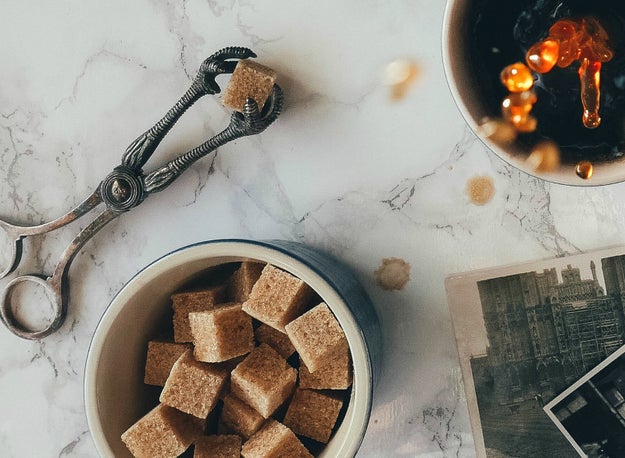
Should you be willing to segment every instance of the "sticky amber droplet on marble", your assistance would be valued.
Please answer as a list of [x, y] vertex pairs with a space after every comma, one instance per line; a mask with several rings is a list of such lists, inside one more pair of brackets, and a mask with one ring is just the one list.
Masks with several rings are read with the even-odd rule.
[[539, 73], [546, 73], [553, 69], [558, 61], [559, 53], [559, 41], [554, 39], [547, 39], [533, 45], [526, 54], [526, 62], [530, 69]]
[[493, 179], [488, 176], [474, 176], [467, 181], [466, 192], [471, 202], [476, 205], [481, 206], [489, 202], [495, 194], [495, 187]]
[[594, 168], [591, 162], [587, 161], [582, 161], [577, 164], [576, 169], [576, 174], [581, 178], [586, 180], [591, 178], [592, 177], [594, 172]]
[[519, 62], [506, 66], [502, 71], [500, 76], [502, 84], [511, 92], [513, 93], [526, 91], [532, 88], [534, 84], [534, 78], [529, 68], [524, 63]]

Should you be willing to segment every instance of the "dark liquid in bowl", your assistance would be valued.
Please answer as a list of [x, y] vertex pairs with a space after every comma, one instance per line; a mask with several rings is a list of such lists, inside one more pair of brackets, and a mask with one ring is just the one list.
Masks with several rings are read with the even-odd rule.
[[556, 67], [547, 74], [538, 74], [535, 85], [538, 101], [534, 106], [532, 113], [538, 120], [538, 127], [535, 133], [521, 135], [518, 141], [529, 148], [541, 139], [549, 138], [557, 142], [561, 148], [564, 162], [576, 162], [583, 159], [595, 162], [610, 161], [625, 156], [625, 0], [519, 0], [476, 0], [470, 17], [471, 48], [470, 53], [472, 66], [481, 94], [493, 116], [501, 116], [501, 102], [508, 92], [499, 81], [499, 74], [505, 66], [518, 61], [524, 62], [526, 49], [547, 36], [549, 28], [559, 19], [592, 16], [599, 19], [608, 32], [615, 57], [603, 65], [601, 73], [601, 102], [600, 107], [601, 125], [595, 129], [586, 129], [582, 123], [583, 110], [580, 98], [579, 63], [563, 68]]

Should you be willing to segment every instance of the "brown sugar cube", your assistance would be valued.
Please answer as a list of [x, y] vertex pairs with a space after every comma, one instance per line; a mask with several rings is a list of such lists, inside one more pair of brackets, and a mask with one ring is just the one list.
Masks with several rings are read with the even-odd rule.
[[218, 306], [211, 310], [200, 312], [189, 312], [189, 321], [193, 338], [195, 360], [209, 362], [221, 362], [250, 352], [254, 347], [254, 333], [251, 316], [242, 311], [241, 304], [229, 303]]
[[266, 344], [261, 344], [252, 351], [231, 373], [231, 390], [233, 394], [259, 412], [263, 417], [268, 418], [292, 393], [296, 383], [297, 371], [293, 368], [274, 350]]
[[160, 396], [160, 401], [164, 404], [200, 418], [205, 419], [214, 407], [228, 376], [228, 371], [220, 365], [198, 362], [193, 358], [191, 350], [187, 350], [176, 362], [173, 367]]
[[346, 389], [352, 384], [352, 371], [351, 356], [348, 348], [346, 347], [336, 353], [313, 373], [309, 372], [304, 362], [300, 358], [299, 379], [299, 387], [303, 389], [314, 389], [341, 390]]
[[243, 303], [243, 310], [256, 319], [285, 333], [285, 325], [299, 315], [306, 302], [313, 292], [308, 285], [296, 277], [271, 265], [267, 265], [263, 270], [258, 280], [255, 284], [249, 296], [248, 300]]
[[182, 354], [192, 346], [188, 344], [160, 341], [149, 341], [144, 375], [144, 383], [149, 385], [164, 386], [173, 365]]
[[213, 287], [201, 290], [178, 293], [171, 296], [172, 302], [173, 312], [174, 342], [192, 342], [192, 338], [188, 316], [190, 312], [195, 312], [213, 309], [215, 305], [224, 301], [226, 294], [226, 285], [219, 285]]
[[227, 430], [240, 435], [247, 439], [257, 431], [261, 427], [265, 420], [263, 416], [254, 409], [233, 395], [229, 394], [224, 398], [220, 421], [220, 425]]
[[246, 101], [249, 98], [255, 100], [258, 106], [259, 110], [261, 110], [272, 91], [278, 74], [273, 70], [254, 61], [245, 59], [238, 62], [227, 87], [224, 92], [222, 103], [226, 106], [238, 111], [242, 112]]
[[260, 343], [264, 343], [268, 345], [278, 352], [283, 358], [287, 359], [295, 352], [295, 348], [286, 334], [271, 327], [265, 324], [261, 324], [255, 331], [256, 340]]
[[283, 421], [285, 425], [292, 429], [296, 434], [302, 435], [323, 443], [327, 443], [329, 439], [337, 419], [342, 406], [342, 401], [333, 397], [311, 390], [303, 390], [298, 388], [293, 397]]
[[321, 303], [288, 324], [285, 328], [290, 339], [309, 371], [313, 373], [327, 361], [338, 351], [344, 351], [348, 346], [344, 333], [335, 317], [325, 303]]
[[241, 437], [234, 435], [212, 435], [208, 436], [201, 436], [195, 443], [194, 458], [240, 458], [242, 443]]
[[293, 432], [286, 426], [272, 419], [266, 422], [264, 426], [247, 441], [243, 445], [241, 455], [245, 458], [265, 458], [269, 457], [274, 458], [282, 457], [297, 458], [312, 458], [313, 456], [299, 440]]
[[234, 272], [230, 278], [228, 284], [228, 296], [231, 301], [239, 303], [243, 303], [248, 298], [253, 286], [258, 279], [265, 265], [264, 263], [249, 261], [243, 261], [239, 269]]
[[170, 407], [160, 404], [140, 419], [121, 435], [122, 440], [133, 456], [143, 458], [166, 458], [178, 456], [184, 452], [198, 436], [202, 435], [202, 422], [198, 419]]

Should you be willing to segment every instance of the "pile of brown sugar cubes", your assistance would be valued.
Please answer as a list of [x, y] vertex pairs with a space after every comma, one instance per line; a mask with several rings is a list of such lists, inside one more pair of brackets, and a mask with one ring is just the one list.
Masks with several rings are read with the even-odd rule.
[[176, 293], [172, 296], [173, 316], [173, 341], [153, 340], [148, 343], [144, 383], [162, 387], [158, 405], [123, 433], [121, 438], [135, 457], [177, 457], [194, 445], [193, 457], [246, 458], [271, 457], [311, 457], [328, 442], [346, 405], [352, 380], [352, 364], [347, 340], [335, 316], [308, 285], [298, 278], [272, 265], [245, 260], [222, 283], [204, 289]]

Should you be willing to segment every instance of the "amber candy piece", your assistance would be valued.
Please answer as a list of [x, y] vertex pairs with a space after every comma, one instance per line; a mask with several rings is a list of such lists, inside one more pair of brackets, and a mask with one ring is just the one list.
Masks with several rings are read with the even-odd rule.
[[600, 74], [602, 63], [597, 61], [591, 61], [587, 58], [584, 58], [578, 72], [580, 80], [581, 90], [581, 99], [584, 110], [582, 120], [585, 127], [591, 129], [598, 127], [601, 121], [599, 114], [600, 96]]
[[486, 118], [482, 122], [478, 129], [481, 134], [486, 138], [499, 145], [506, 145], [514, 142], [517, 137], [517, 130], [511, 123], [503, 119], [493, 119]]
[[532, 169], [537, 172], [546, 173], [554, 171], [560, 166], [561, 153], [557, 144], [550, 140], [543, 140], [535, 145], [526, 160], [526, 164]]
[[614, 53], [609, 44], [610, 42], [608, 34], [598, 20], [592, 17], [585, 17], [582, 22], [587, 35], [587, 40], [582, 45], [582, 49], [580, 55], [581, 58], [586, 57], [593, 61], [606, 62], [610, 61], [613, 57]]
[[530, 69], [539, 73], [547, 73], [555, 66], [558, 61], [560, 45], [559, 41], [554, 39], [549, 38], [533, 45], [526, 54], [526, 62]]
[[557, 65], [562, 68], [567, 67], [577, 60], [580, 53], [580, 46], [586, 35], [586, 32], [582, 26], [581, 22], [571, 19], [562, 19], [553, 24], [549, 31], [549, 37], [559, 42], [559, 51]]
[[537, 119], [529, 114], [517, 121], [514, 125], [518, 132], [524, 133], [528, 133], [536, 131], [537, 126]]
[[519, 62], [510, 65], [503, 69], [500, 76], [503, 84], [511, 93], [502, 102], [502, 116], [515, 127], [518, 132], [531, 132], [536, 129], [537, 121], [530, 113], [536, 101], [536, 95], [531, 89], [534, 83], [531, 70], [540, 73], [550, 72], [555, 65], [566, 68], [579, 59], [580, 63], [579, 72], [583, 110], [582, 120], [585, 127], [592, 129], [600, 126], [601, 120], [599, 115], [600, 97], [600, 74], [602, 63], [611, 60], [615, 54], [610, 46], [608, 34], [599, 21], [593, 17], [586, 17], [582, 19], [560, 19], [550, 27], [548, 38], [538, 42], [531, 46], [525, 55], [527, 66]]
[[582, 161], [577, 164], [576, 169], [576, 173], [580, 178], [585, 179], [590, 179], [592, 176], [594, 172], [594, 168], [591, 162], [587, 161]]
[[523, 124], [537, 100], [537, 96], [533, 90], [511, 93], [502, 101], [502, 113], [505, 119], [514, 124], [517, 129], [519, 124]]
[[580, 80], [581, 92], [581, 99], [584, 110], [582, 120], [585, 127], [592, 129], [600, 125], [601, 119], [599, 115], [600, 95], [600, 74], [602, 62], [606, 62], [612, 59], [614, 54], [609, 44], [609, 36], [598, 20], [592, 17], [587, 17], [582, 20], [582, 24], [586, 35], [583, 41], [580, 45], [580, 56], [581, 64], [578, 70]]
[[529, 68], [523, 62], [518, 62], [507, 66], [503, 69], [500, 75], [501, 81], [502, 83], [509, 91], [514, 93], [527, 91], [533, 87], [534, 83], [534, 78]]
[[575, 35], [582, 30], [580, 21], [572, 19], [560, 19], [551, 26], [548, 33], [549, 37], [559, 40], [569, 39]]

